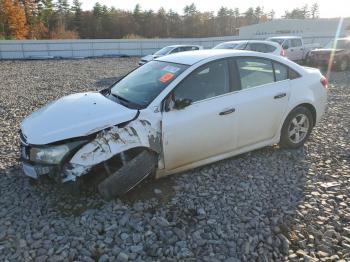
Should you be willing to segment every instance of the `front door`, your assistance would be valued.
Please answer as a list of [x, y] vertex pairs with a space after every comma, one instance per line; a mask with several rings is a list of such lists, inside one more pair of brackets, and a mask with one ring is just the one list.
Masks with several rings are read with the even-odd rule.
[[[233, 95], [230, 91], [228, 62], [225, 60], [219, 60], [202, 66], [193, 72], [176, 87], [171, 94], [171, 104], [170, 108], [163, 112], [162, 123], [163, 145], [165, 164], [166, 169], [171, 170], [189, 164], [220, 154], [233, 150], [235, 146], [236, 130], [236, 120]], [[193, 102], [187, 107], [180, 109], [175, 108], [176, 101], [183, 101], [188, 98]]]

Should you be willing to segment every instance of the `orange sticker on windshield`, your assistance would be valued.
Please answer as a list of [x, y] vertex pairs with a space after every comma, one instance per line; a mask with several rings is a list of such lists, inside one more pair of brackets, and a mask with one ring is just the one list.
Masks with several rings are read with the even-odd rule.
[[163, 74], [159, 79], [159, 81], [163, 82], [164, 83], [170, 80], [174, 77], [174, 74], [172, 73], [166, 72], [168, 73]]

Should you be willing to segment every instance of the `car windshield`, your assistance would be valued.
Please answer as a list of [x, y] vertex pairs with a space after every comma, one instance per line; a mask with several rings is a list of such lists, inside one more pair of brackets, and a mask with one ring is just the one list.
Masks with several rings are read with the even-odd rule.
[[274, 38], [273, 39], [269, 39], [269, 41], [275, 42], [281, 45], [283, 44], [284, 40], [285, 39]]
[[332, 41], [327, 44], [325, 48], [329, 48], [333, 49], [331, 48], [342, 49], [350, 49], [350, 40], [339, 40], [335, 41]]
[[162, 91], [188, 67], [187, 65], [158, 61], [151, 61], [133, 71], [110, 88], [110, 95], [120, 103], [131, 108], [141, 109], [147, 107]]
[[169, 53], [173, 48], [174, 47], [168, 47], [170, 46], [166, 47], [165, 47], [161, 49], [155, 53], [153, 54], [156, 55], [165, 55]]
[[222, 43], [218, 45], [213, 48], [214, 49], [237, 49], [241, 50], [244, 49], [245, 44], [239, 43]]

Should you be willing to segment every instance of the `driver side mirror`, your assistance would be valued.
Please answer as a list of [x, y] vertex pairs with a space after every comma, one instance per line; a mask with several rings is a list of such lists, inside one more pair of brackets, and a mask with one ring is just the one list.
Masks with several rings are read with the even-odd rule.
[[185, 98], [187, 99], [179, 99], [174, 102], [174, 108], [178, 110], [184, 109], [185, 108], [189, 106], [190, 104], [191, 106], [192, 100], [190, 99]]

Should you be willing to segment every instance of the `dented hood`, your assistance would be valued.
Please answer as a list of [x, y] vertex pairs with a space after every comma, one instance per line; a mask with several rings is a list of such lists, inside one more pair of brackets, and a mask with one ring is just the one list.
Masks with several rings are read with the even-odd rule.
[[131, 120], [136, 116], [137, 110], [130, 109], [110, 100], [98, 92], [89, 92], [87, 93], [80, 93], [67, 96], [59, 99], [51, 103], [36, 111], [23, 120], [21, 125], [21, 129], [27, 143], [37, 145], [42, 145], [76, 137], [85, 136], [115, 125]]

